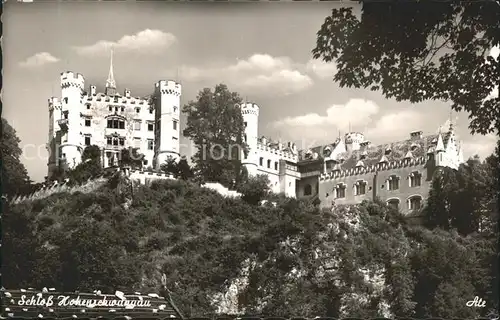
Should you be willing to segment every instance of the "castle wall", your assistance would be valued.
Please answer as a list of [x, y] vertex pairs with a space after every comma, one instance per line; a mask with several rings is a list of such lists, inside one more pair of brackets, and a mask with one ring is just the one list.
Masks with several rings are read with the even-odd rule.
[[[80, 140], [81, 145], [85, 146], [86, 137], [90, 137], [90, 145], [96, 145], [105, 150], [104, 155], [104, 165], [108, 167], [111, 156], [109, 158], [110, 153], [117, 152], [125, 148], [139, 148], [139, 152], [145, 155], [146, 165], [151, 165], [154, 157], [154, 148], [148, 148], [149, 141], [154, 141], [155, 137], [154, 132], [154, 122], [155, 114], [154, 110], [147, 100], [138, 98], [130, 98], [122, 97], [116, 98], [105, 96], [102, 94], [97, 94], [84, 97], [84, 104], [82, 108], [80, 122], [81, 133]], [[126, 121], [123, 129], [117, 128], [107, 128], [108, 119], [122, 119]], [[124, 145], [108, 145], [106, 138], [113, 135], [117, 135], [124, 138]], [[148, 130], [148, 124], [153, 124], [153, 131]], [[90, 126], [87, 125], [90, 119]]]
[[[376, 183], [376, 174], [372, 172], [356, 175], [347, 175], [332, 179], [323, 180], [319, 182], [319, 197], [322, 207], [329, 207], [334, 203], [337, 205], [344, 205], [360, 203], [364, 200], [368, 200], [373, 199], [375, 194], [374, 190]], [[366, 183], [365, 190], [365, 194], [359, 195], [355, 195], [355, 183], [359, 181], [363, 181]], [[340, 184], [345, 184], [345, 198], [336, 198], [334, 188]]]
[[[396, 168], [390, 170], [378, 171], [376, 178], [376, 182], [375, 195], [379, 197], [381, 200], [386, 201], [390, 199], [398, 199], [400, 204], [399, 207], [403, 213], [407, 213], [411, 210], [408, 206], [408, 198], [415, 196], [422, 196], [422, 205], [427, 197], [431, 188], [432, 172], [426, 169], [426, 165], [420, 164], [422, 165]], [[419, 172], [422, 176], [421, 181], [421, 185], [417, 187], [410, 187], [410, 174], [413, 172]], [[391, 176], [395, 176], [399, 178], [399, 188], [396, 190], [388, 190], [389, 183], [387, 179]]]

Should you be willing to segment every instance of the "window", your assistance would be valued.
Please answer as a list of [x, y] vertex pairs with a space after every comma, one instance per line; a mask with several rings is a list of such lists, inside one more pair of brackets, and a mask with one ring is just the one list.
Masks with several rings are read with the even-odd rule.
[[66, 104], [68, 104], [68, 98], [66, 97], [63, 99]]
[[271, 160], [267, 160], [267, 168], [271, 168]]
[[140, 113], [140, 108], [135, 108], [136, 113]]
[[150, 114], [153, 114], [153, 108], [150, 108], [149, 111]]
[[409, 199], [409, 209], [412, 210], [419, 210], [421, 207], [422, 202], [422, 198], [419, 196], [414, 196]]
[[395, 190], [399, 189], [399, 178], [395, 176], [390, 176], [388, 180], [388, 189], [391, 190]]
[[135, 121], [134, 124], [134, 130], [136, 131], [140, 131], [141, 129], [141, 121]]
[[154, 148], [154, 140], [150, 139], [147, 140], [148, 146], [148, 150], [153, 150]]
[[177, 141], [178, 139], [178, 138], [174, 136], [173, 138], [172, 136], [173, 141]]
[[125, 144], [125, 138], [123, 137], [108, 137], [106, 138], [107, 142], [107, 145], [112, 146], [124, 146]]
[[122, 106], [121, 108], [121, 112], [124, 112], [125, 110], [126, 109]]
[[247, 126], [247, 122], [244, 122], [245, 129]]
[[91, 105], [89, 104], [88, 105], [87, 103], [86, 108], [88, 111], [91, 107]]
[[148, 131], [154, 131], [154, 123], [148, 123]]
[[120, 119], [114, 119], [112, 118], [107, 120], [107, 128], [118, 129], [124, 129], [125, 127], [125, 121]]
[[312, 186], [310, 184], [306, 184], [304, 188], [304, 196], [308, 196], [312, 194]]
[[110, 105], [108, 108], [109, 111], [112, 111], [112, 107]]
[[346, 186], [343, 184], [338, 184], [336, 188], [336, 198], [345, 198], [346, 196]]
[[278, 162], [275, 162], [274, 165], [274, 170], [278, 170], [279, 166]]
[[91, 120], [89, 119], [85, 119], [85, 125], [86, 127], [90, 127], [91, 125]]
[[85, 136], [85, 144], [86, 146], [90, 146], [91, 144], [91, 137], [89, 136]]
[[143, 163], [143, 164], [147, 166], [148, 164], [148, 160], [144, 160]]
[[366, 194], [366, 187], [367, 183], [364, 181], [358, 181], [354, 186], [355, 191], [355, 195], [362, 195]]
[[65, 111], [64, 114], [64, 119], [66, 119], [67, 121], [68, 117], [68, 111]]
[[421, 179], [422, 175], [418, 172], [412, 172], [409, 177], [410, 183], [410, 187], [417, 187], [421, 186]]
[[391, 199], [387, 201], [388, 206], [393, 208], [395, 209], [399, 209], [399, 203], [400, 203], [399, 199]]
[[141, 139], [139, 138], [134, 138], [134, 147], [136, 148], [140, 148], [141, 146]]
[[177, 130], [177, 122], [175, 119], [173, 122], [173, 130]]
[[263, 166], [263, 159], [261, 156], [259, 160], [259, 165], [262, 166]]
[[[118, 112], [118, 107], [115, 107], [115, 112]], [[116, 101], [116, 100], [115, 99], [115, 101]]]

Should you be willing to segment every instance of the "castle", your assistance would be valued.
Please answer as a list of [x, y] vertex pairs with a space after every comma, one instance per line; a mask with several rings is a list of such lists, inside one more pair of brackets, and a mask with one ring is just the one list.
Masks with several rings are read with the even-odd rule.
[[[377, 197], [405, 213], [421, 208], [429, 191], [432, 178], [438, 167], [449, 167], [455, 169], [464, 161], [461, 147], [451, 123], [447, 132], [424, 136], [421, 131], [411, 132], [408, 139], [383, 145], [373, 146], [360, 132], [350, 132], [331, 143], [300, 151], [294, 143], [274, 142], [264, 137], [259, 137], [259, 107], [254, 103], [245, 102], [240, 107], [245, 127], [245, 140], [248, 150], [241, 155], [242, 163], [250, 175], [265, 174], [269, 178], [271, 190], [276, 193], [282, 193], [290, 197], [318, 199], [323, 207], [339, 204], [353, 204]], [[112, 55], [105, 93], [96, 93], [96, 86], [91, 85], [88, 92], [84, 91], [84, 77], [79, 73], [65, 72], [61, 74], [61, 98], [49, 98], [49, 146], [50, 154], [48, 166], [49, 177], [62, 165], [72, 168], [80, 163], [83, 150], [86, 146], [97, 145], [101, 150], [104, 167], [117, 166], [121, 150], [130, 147], [135, 148], [145, 156], [144, 167], [153, 166], [156, 170], [170, 157], [179, 160], [180, 112], [181, 85], [174, 81], [160, 81], [155, 84], [153, 94], [146, 98], [132, 97], [130, 90], [126, 89], [123, 95], [117, 94], [113, 71]]]
[[105, 93], [98, 93], [95, 85], [91, 85], [89, 91], [84, 90], [85, 81], [83, 75], [69, 71], [61, 73], [61, 99], [51, 97], [48, 102], [49, 110], [49, 140], [48, 147], [49, 151], [48, 174], [49, 178], [62, 165], [68, 168], [73, 168], [81, 162], [81, 155], [84, 148], [91, 145], [97, 145], [101, 149], [103, 162], [106, 167], [117, 165], [122, 148], [137, 148], [139, 152], [145, 156], [144, 165], [157, 168], [169, 158], [179, 159], [179, 142], [180, 130], [179, 125], [181, 85], [173, 81], [159, 81], [155, 84], [153, 93], [148, 98], [133, 97], [130, 90], [125, 89], [123, 95], [117, 94], [113, 71], [113, 60], [111, 54], [111, 61], [109, 73], [105, 88]]

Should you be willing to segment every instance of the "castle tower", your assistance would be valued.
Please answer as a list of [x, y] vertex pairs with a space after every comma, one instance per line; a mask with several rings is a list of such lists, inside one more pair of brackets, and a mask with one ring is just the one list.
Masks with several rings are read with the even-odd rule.
[[179, 151], [180, 125], [180, 108], [181, 84], [174, 81], [168, 81], [162, 80], [155, 84], [154, 98], [155, 116], [155, 154], [154, 158], [155, 168], [159, 169], [161, 165], [165, 163], [170, 156], [178, 162], [180, 155]]
[[244, 123], [245, 127], [245, 141], [248, 146], [248, 152], [247, 156], [243, 155], [242, 158], [242, 163], [246, 168], [250, 176], [254, 176], [257, 175], [258, 155], [257, 156], [258, 133], [258, 129], [259, 107], [253, 103], [248, 103], [246, 102], [241, 105], [241, 110]]
[[113, 65], [113, 48], [111, 48], [110, 59], [110, 67], [108, 75], [108, 78], [106, 82], [105, 89], [105, 94], [109, 96], [114, 96], [116, 93], [116, 83], [114, 78]]
[[435, 149], [435, 162], [436, 166], [446, 166], [445, 151], [443, 139], [441, 133], [439, 133], [437, 143]]
[[345, 135], [345, 141], [346, 151], [349, 152], [355, 151], [360, 149], [360, 147], [361, 143], [365, 141], [365, 138], [363, 134], [358, 132], [350, 132], [346, 134]]
[[81, 154], [83, 147], [81, 144], [80, 127], [80, 113], [83, 108], [82, 94], [84, 87], [84, 79], [83, 75], [69, 71], [61, 73], [61, 111], [60, 120], [58, 120], [58, 125], [61, 130], [60, 149], [59, 158], [64, 160], [69, 168], [73, 168], [81, 162]]

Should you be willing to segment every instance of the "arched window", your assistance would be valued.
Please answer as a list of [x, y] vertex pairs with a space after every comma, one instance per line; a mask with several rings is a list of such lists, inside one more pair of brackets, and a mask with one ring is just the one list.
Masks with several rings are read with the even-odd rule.
[[339, 183], [335, 188], [335, 189], [336, 198], [345, 198], [346, 196], [346, 185], [342, 183]]
[[390, 199], [387, 201], [387, 205], [395, 209], [399, 209], [400, 201], [398, 198], [392, 198], [394, 199]]
[[409, 176], [409, 186], [412, 187], [417, 187], [421, 186], [421, 182], [422, 174], [421, 174], [418, 172], [412, 172]]
[[274, 170], [278, 170], [279, 169], [279, 165], [277, 161], [276, 163], [275, 161], [274, 166], [275, 167]]
[[271, 168], [271, 160], [267, 160], [267, 168]]
[[306, 184], [304, 188], [304, 196], [308, 196], [312, 194], [312, 186], [310, 184]]
[[366, 194], [366, 190], [367, 182], [363, 180], [360, 180], [356, 182], [354, 186], [355, 195], [362, 195]]
[[263, 157], [260, 157], [259, 161], [259, 165], [262, 166], [263, 166]]
[[399, 177], [393, 175], [388, 178], [388, 189], [391, 190], [395, 190], [399, 189]]
[[408, 199], [408, 209], [413, 210], [418, 210], [422, 208], [422, 198], [420, 195], [416, 195], [409, 198]]
[[125, 121], [123, 118], [117, 117], [108, 117], [107, 120], [107, 128], [118, 129], [125, 129]]

